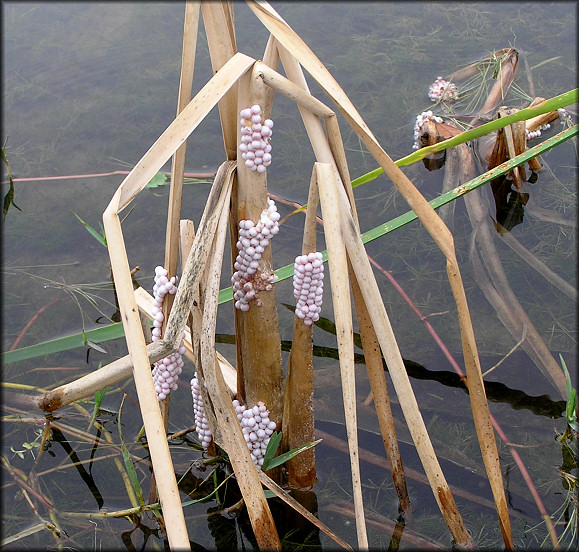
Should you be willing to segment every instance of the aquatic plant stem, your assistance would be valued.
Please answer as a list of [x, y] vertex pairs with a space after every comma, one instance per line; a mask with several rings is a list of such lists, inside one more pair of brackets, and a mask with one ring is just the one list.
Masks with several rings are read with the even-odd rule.
[[160, 500], [163, 506], [168, 537], [171, 547], [176, 548], [186, 548], [190, 546], [189, 540], [169, 449], [165, 435], [165, 430], [151, 376], [150, 363], [142, 330], [138, 309], [136, 305], [118, 212], [121, 195], [120, 187], [103, 215], [103, 224], [108, 238], [107, 244], [118, 296], [120, 310], [124, 326], [127, 344], [133, 365], [134, 378], [153, 465], [155, 471]]
[[61, 298], [58, 298], [40, 308], [23, 328], [10, 348], [10, 352], [11, 351], [15, 350], [24, 336], [27, 331], [38, 318], [42, 313], [54, 304], [61, 300]]
[[[294, 315], [292, 346], [288, 360], [287, 371], [284, 388], [284, 404], [282, 426], [282, 451], [286, 452], [310, 442], [314, 441], [314, 410], [313, 406], [314, 390], [313, 357], [313, 325], [306, 325], [302, 319]], [[286, 464], [289, 484], [302, 489], [313, 487], [316, 481], [315, 451], [314, 447], [289, 460]], [[315, 173], [312, 173], [308, 196], [308, 206], [305, 218], [301, 254], [305, 255], [316, 251], [316, 214], [319, 196]]]
[[[41, 177], [32, 177], [14, 178], [13, 182], [25, 182], [48, 181], [94, 178], [98, 178], [117, 175], [128, 175], [132, 171], [124, 170], [115, 171], [104, 173], [95, 173], [71, 175], [45, 176]], [[189, 178], [214, 178], [216, 173], [206, 172], [195, 172], [193, 173], [184, 173], [184, 177]], [[2, 181], [3, 184], [8, 182]]]
[[[270, 419], [280, 425], [283, 414], [283, 375], [276, 290], [273, 285], [271, 290], [264, 290], [259, 292], [260, 307], [256, 301], [250, 301], [247, 313], [234, 307], [236, 335], [238, 381], [237, 388], [243, 402], [250, 408], [262, 400], [270, 412]], [[262, 173], [250, 170], [243, 161], [237, 165], [237, 184], [231, 207], [230, 231], [233, 253], [237, 249], [235, 245], [239, 238], [239, 220], [252, 220], [257, 224], [260, 220], [262, 212], [268, 208], [267, 185], [267, 171]], [[240, 79], [238, 85], [237, 112], [254, 105], [259, 105], [263, 113], [267, 107], [265, 103], [265, 85], [254, 68]], [[257, 271], [270, 271], [273, 266], [273, 240], [262, 252]], [[236, 117], [236, 140], [240, 140], [239, 133], [239, 121]]]

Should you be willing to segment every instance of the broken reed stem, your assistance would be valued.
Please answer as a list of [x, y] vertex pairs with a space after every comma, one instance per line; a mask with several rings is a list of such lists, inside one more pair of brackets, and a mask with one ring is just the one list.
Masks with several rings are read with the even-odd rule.
[[[115, 361], [72, 382], [60, 386], [38, 397], [38, 407], [45, 412], [52, 412], [76, 401], [92, 395], [105, 387], [114, 385], [131, 376], [133, 364], [129, 354]], [[147, 353], [151, 363], [161, 359], [171, 353], [171, 347], [162, 342], [154, 342], [147, 346]]]
[[[201, 2], [201, 8], [206, 35], [213, 70], [214, 74], [231, 61], [237, 52], [236, 40], [233, 19], [233, 4], [229, 2]], [[219, 102], [219, 110], [226, 156], [228, 160], [235, 160], [237, 156], [237, 139], [239, 123], [237, 104], [237, 83], [235, 83], [224, 97]]]
[[[283, 412], [283, 398], [282, 393], [283, 377], [276, 294], [275, 287], [270, 291], [264, 290], [259, 292], [261, 306], [257, 306], [255, 301], [251, 301], [247, 313], [235, 309], [235, 318], [238, 354], [240, 361], [241, 373], [238, 366], [238, 391], [241, 395], [241, 400], [250, 407], [263, 400], [270, 412], [270, 419], [280, 424]], [[232, 207], [232, 225], [235, 224], [235, 231], [232, 235], [232, 251], [235, 251], [240, 220], [249, 219], [257, 223], [260, 219], [262, 211], [268, 207], [266, 172], [251, 171], [244, 163], [239, 163], [237, 173], [237, 188]], [[254, 105], [264, 106], [265, 96], [265, 86], [256, 69], [239, 80], [237, 112]], [[265, 249], [259, 262], [258, 272], [272, 270], [273, 266], [272, 248], [275, 240]], [[238, 138], [240, 134], [239, 122], [236, 118]]]
[[[314, 437], [314, 411], [313, 406], [314, 386], [313, 363], [313, 325], [306, 325], [301, 319], [294, 315], [292, 346], [289, 356], [284, 391], [284, 405], [282, 427], [282, 451], [288, 451], [313, 441]], [[286, 462], [286, 468], [289, 484], [302, 489], [312, 487], [316, 480], [315, 453], [313, 447]], [[315, 172], [313, 172], [310, 182], [302, 245], [302, 256], [316, 251], [316, 214], [319, 198]]]
[[331, 164], [315, 162], [314, 167], [322, 211], [328, 256], [328, 264], [330, 275], [333, 306], [335, 319], [345, 418], [349, 450], [358, 541], [358, 548], [368, 549], [368, 541], [365, 524], [363, 499], [362, 495], [358, 451], [356, 397], [354, 363], [353, 328], [347, 256], [340, 221], [340, 207], [335, 183], [337, 174]]

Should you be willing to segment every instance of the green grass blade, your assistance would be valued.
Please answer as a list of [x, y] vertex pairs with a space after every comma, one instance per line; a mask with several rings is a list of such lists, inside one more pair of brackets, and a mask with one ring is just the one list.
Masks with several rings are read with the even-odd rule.
[[[511, 115], [494, 120], [442, 142], [426, 147], [420, 149], [402, 158], [395, 162], [398, 167], [410, 165], [430, 155], [480, 137], [511, 124], [515, 122], [526, 120], [544, 113], [547, 113], [577, 102], [579, 99], [579, 89], [574, 89], [548, 100], [543, 104], [536, 107], [523, 109]], [[352, 181], [352, 187], [354, 188], [375, 179], [385, 171], [380, 167]]]
[[124, 336], [122, 323], [119, 322], [99, 328], [52, 340], [10, 351], [2, 352], [2, 364], [7, 364], [73, 349], [85, 346], [85, 340], [83, 335], [93, 343], [97, 343], [104, 342]]
[[145, 503], [144, 497], [140, 483], [134, 466], [127, 449], [125, 443], [121, 440], [121, 450], [125, 466], [129, 479], [137, 497], [139, 502], [140, 507], [144, 507]]
[[280, 455], [272, 459], [266, 467], [265, 460], [262, 468], [264, 471], [272, 469], [281, 465], [290, 459], [304, 451], [309, 449], [315, 446], [323, 440], [318, 438], [318, 440], [311, 442], [296, 448], [286, 453]]
[[107, 247], [106, 237], [101, 223], [101, 233], [96, 230], [82, 219], [73, 210], [72, 212], [75, 217], [83, 224], [85, 228], [99, 243], [105, 247]]
[[282, 438], [281, 432], [274, 432], [271, 436], [267, 446], [264, 454], [264, 458], [262, 466], [263, 472], [270, 468], [270, 464], [272, 461], [278, 448]]

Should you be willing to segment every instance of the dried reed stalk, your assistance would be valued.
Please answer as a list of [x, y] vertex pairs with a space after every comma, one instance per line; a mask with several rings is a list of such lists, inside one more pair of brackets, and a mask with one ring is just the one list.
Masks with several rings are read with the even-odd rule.
[[203, 377], [200, 383], [203, 388], [203, 380], [207, 387], [207, 392], [215, 415], [208, 417], [210, 426], [216, 441], [220, 443], [227, 452], [239, 484], [259, 548], [263, 550], [279, 550], [281, 546], [273, 518], [263, 492], [258, 476], [258, 470], [253, 463], [232, 403], [215, 354], [215, 328], [223, 253], [227, 231], [228, 208], [230, 199], [230, 193], [233, 182], [232, 172], [225, 186], [226, 193], [224, 201], [220, 202], [220, 216], [210, 257], [207, 273], [205, 296], [203, 302], [203, 316], [200, 336], [201, 368]]
[[[104, 387], [111, 386], [131, 376], [133, 364], [129, 354], [97, 370], [89, 373], [71, 382], [62, 385], [45, 393], [37, 398], [38, 407], [45, 412], [53, 412], [67, 405], [90, 396]], [[151, 362], [155, 362], [170, 353], [171, 349], [161, 342], [155, 342], [147, 346], [147, 354]]]
[[[45, 412], [53, 412], [76, 401], [86, 398], [105, 387], [114, 385], [132, 376], [132, 362], [129, 354], [109, 364], [74, 381], [58, 387], [41, 395], [35, 399], [38, 407]], [[154, 299], [144, 288], [137, 288], [134, 293], [139, 312], [145, 314], [149, 320], [153, 320], [152, 311]], [[152, 343], [147, 346], [147, 352], [151, 363], [156, 362], [171, 352], [171, 347], [160, 341]], [[224, 376], [230, 388], [236, 389], [236, 372], [221, 355], [217, 353]], [[191, 341], [191, 335], [186, 327], [184, 344], [186, 348], [186, 355], [192, 362], [196, 362]]]
[[[349, 272], [352, 285], [352, 292], [366, 363], [367, 371], [372, 393], [375, 398], [375, 406], [383, 441], [389, 464], [390, 469], [402, 511], [407, 511], [410, 505], [405, 476], [397, 438], [394, 419], [390, 403], [380, 347], [378, 340], [353, 269], [349, 262]], [[347, 162], [336, 116], [333, 115], [325, 118], [329, 146], [336, 163], [352, 212], [353, 218], [359, 230], [359, 225]]]
[[[281, 423], [283, 404], [282, 389], [283, 377], [276, 294], [274, 287], [271, 291], [260, 291], [259, 296], [262, 306], [256, 306], [255, 302], [250, 302], [250, 308], [246, 313], [235, 309], [235, 319], [238, 356], [238, 388], [242, 401], [251, 407], [263, 400], [270, 412], [270, 419]], [[267, 208], [267, 178], [265, 172], [250, 171], [243, 163], [239, 163], [237, 173], [237, 189], [233, 198], [231, 220], [232, 250], [234, 251], [238, 236], [239, 221], [243, 219], [259, 221], [262, 211]], [[263, 106], [265, 99], [265, 86], [255, 67], [252, 72], [241, 78], [238, 87], [238, 102], [237, 111], [256, 104]], [[258, 270], [273, 270], [272, 244], [263, 251]]]
[[[233, 3], [225, 1], [221, 2], [200, 2], [213, 71], [217, 72], [235, 56], [237, 52], [236, 40], [233, 19]], [[237, 85], [235, 84], [230, 91], [219, 103], [219, 109], [226, 156], [229, 161], [237, 158], [237, 140], [239, 121], [237, 105]]]
[[356, 399], [354, 364], [353, 327], [347, 257], [341, 226], [340, 206], [336, 186], [337, 172], [331, 164], [315, 162], [314, 167], [324, 222], [333, 305], [335, 320], [345, 418], [349, 450], [358, 543], [359, 549], [368, 549], [368, 542], [365, 524], [363, 499], [362, 495], [358, 451]]
[[487, 99], [478, 114], [484, 114], [488, 113], [498, 106], [503, 100], [511, 84], [514, 80], [518, 71], [518, 54], [516, 50], [510, 48], [501, 52], [500, 60], [501, 68], [494, 85], [487, 97]]
[[[262, 59], [262, 62], [257, 62], [257, 63], [254, 67], [258, 66], [257, 64], [263, 64], [270, 69], [277, 70], [279, 63], [279, 55], [276, 44], [275, 38], [270, 35], [267, 42]], [[263, 118], [271, 118], [271, 114], [273, 105], [274, 89], [270, 87], [265, 87], [265, 96], [263, 110]]]
[[[236, 81], [255, 61], [241, 54], [236, 54], [222, 67], [202, 89], [195, 99], [187, 105], [129, 174], [117, 190], [103, 215], [103, 224], [108, 237], [108, 247], [127, 344], [133, 365], [133, 371], [149, 445], [160, 498], [165, 515], [169, 542], [172, 547], [189, 547], [189, 542], [168, 446], [165, 437], [165, 431], [150, 372], [150, 361], [141, 327], [119, 218], [119, 214], [162, 166]], [[170, 349], [175, 349], [186, 322], [177, 318], [170, 341]], [[175, 318], [172, 311], [167, 330], [168, 335], [171, 321]], [[188, 297], [186, 293], [181, 293], [185, 303]], [[185, 305], [188, 314], [189, 306]]]
[[[186, 148], [186, 140], [176, 151], [173, 156], [171, 172], [171, 184], [169, 193], [168, 216], [166, 231], [164, 267], [167, 269], [169, 278], [177, 274], [180, 216], [181, 210], [183, 177], [185, 168]], [[185, 14], [180, 82], [177, 106], [177, 116], [181, 113], [191, 99], [199, 18], [200, 1], [190, 1], [186, 2]], [[168, 319], [173, 301], [173, 295], [168, 294], [163, 303], [164, 322]], [[162, 329], [164, 331], [165, 323]]]
[[[292, 346], [289, 356], [284, 391], [284, 397], [282, 451], [288, 451], [313, 441], [314, 437], [314, 410], [313, 406], [314, 386], [313, 363], [313, 325], [307, 325], [294, 315]], [[315, 453], [313, 447], [286, 462], [286, 469], [289, 484], [302, 489], [312, 487], [316, 480]], [[316, 250], [316, 214], [319, 198], [315, 172], [313, 173], [310, 182], [301, 253], [305, 255]]]

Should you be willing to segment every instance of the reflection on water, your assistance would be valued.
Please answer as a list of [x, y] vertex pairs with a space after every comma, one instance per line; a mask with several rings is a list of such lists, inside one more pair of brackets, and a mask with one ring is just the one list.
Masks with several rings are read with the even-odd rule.
[[[4, 138], [14, 178], [111, 172], [135, 164], [176, 115], [184, 5], [180, 3], [3, 3]], [[426, 92], [433, 79], [510, 44], [526, 57], [530, 73], [520, 72], [516, 82], [523, 92], [550, 97], [575, 87], [576, 20], [570, 4], [368, 3], [325, 3], [295, 2], [274, 5], [332, 72], [388, 153], [395, 159], [411, 153], [414, 118], [430, 105]], [[138, 437], [141, 421], [131, 380], [107, 392], [98, 417], [115, 445], [109, 445], [96, 428], [86, 431], [94, 406], [91, 402], [62, 410], [51, 437], [53, 456], [24, 446], [33, 442], [42, 421], [21, 421], [40, 414], [11, 401], [4, 404], [3, 453], [13, 467], [2, 488], [4, 534], [14, 535], [37, 522], [15, 479], [18, 473], [34, 474], [67, 534], [58, 541], [66, 546], [120, 548], [164, 546], [153, 513], [127, 519], [96, 518], [97, 529], [84, 518], [67, 517], [62, 513], [95, 512], [95, 506], [114, 511], [128, 508], [127, 489], [112, 459], [119, 456], [119, 425], [146, 498], [150, 481], [147, 447]], [[15, 184], [15, 202], [24, 211], [11, 210], [3, 225], [3, 348], [8, 350], [28, 323], [21, 347], [95, 327], [100, 314], [88, 298], [75, 302], [61, 286], [111, 282], [108, 255], [75, 218], [73, 211], [95, 228], [122, 177]], [[477, 475], [482, 466], [464, 388], [422, 325], [392, 286], [377, 273], [379, 284], [417, 396], [450, 484], [488, 499], [487, 483]], [[516, 350], [487, 378], [486, 388], [492, 411], [519, 450], [550, 514], [562, 505], [565, 489], [558, 471], [562, 450], [552, 433], [564, 429], [563, 403], [524, 352]], [[569, 142], [545, 154], [538, 182], [501, 197], [506, 219], [494, 217], [567, 283], [576, 282], [575, 209], [575, 151]], [[429, 320], [454, 356], [461, 359], [460, 337], [443, 259], [425, 230], [416, 222], [367, 246], [369, 254], [395, 278]], [[496, 240], [495, 244], [514, 292], [554, 356], [561, 352], [570, 367], [576, 359], [576, 305]], [[268, 171], [270, 191], [305, 204], [313, 157], [296, 106], [277, 96], [274, 105], [276, 159]], [[455, 204], [454, 236], [484, 371], [502, 359], [516, 344], [478, 289], [468, 257], [472, 230], [462, 200]], [[154, 267], [162, 261], [168, 193], [167, 187], [143, 191], [123, 225], [131, 266], [140, 266], [136, 279], [151, 290]], [[224, 512], [240, 498], [227, 482], [207, 503], [190, 504], [185, 511], [192, 536], [199, 547], [241, 549], [254, 543], [247, 520]], [[107, 343], [108, 355], [92, 350], [88, 365], [84, 348], [3, 367], [4, 382], [52, 388], [125, 354], [123, 339]], [[311, 497], [311, 509], [351, 544], [356, 541], [354, 525], [341, 507], [352, 492], [346, 456], [323, 442], [317, 449], [319, 481]], [[315, 329], [316, 405], [321, 430], [343, 440], [334, 334]], [[509, 490], [517, 546], [531, 549], [546, 537], [541, 518], [504, 445], [500, 453]], [[176, 470], [191, 501], [227, 478], [223, 464], [214, 474], [189, 436], [171, 443]], [[383, 176], [355, 190], [363, 232], [409, 210]], [[189, 137], [186, 170], [211, 172], [224, 160], [217, 110]], [[415, 511], [406, 528], [448, 547], [448, 532], [419, 476], [408, 484]], [[388, 469], [363, 462], [364, 491], [368, 510], [393, 522], [399, 514]], [[384, 458], [363, 364], [357, 365], [361, 446]], [[493, 510], [459, 497], [458, 504], [479, 545], [494, 546], [501, 542]], [[243, 4], [235, 3], [238, 49], [259, 58], [268, 38]], [[276, 268], [293, 262], [304, 222], [297, 215], [286, 221], [273, 247]], [[346, 124], [339, 119], [353, 178], [377, 167]], [[185, 379], [172, 401], [170, 431], [178, 431], [193, 424], [188, 384]], [[403, 169], [428, 200], [440, 194], [442, 176], [416, 164]], [[183, 217], [198, 222], [210, 186], [198, 183], [185, 186]], [[405, 463], [418, 474], [421, 470], [394, 395], [391, 391]], [[212, 74], [204, 31], [199, 38], [194, 83], [195, 93]], [[286, 542], [333, 548], [330, 539], [305, 525]], [[14, 543], [19, 548], [33, 548], [59, 542], [43, 529]], [[111, 287], [100, 287], [96, 303], [108, 316], [115, 310]], [[389, 546], [392, 535], [369, 523], [370, 543], [376, 547]], [[217, 321], [220, 334], [232, 333], [231, 305], [222, 305]], [[284, 347], [291, 341], [292, 313], [281, 307], [280, 322]], [[278, 283], [280, 303], [291, 299], [291, 283]], [[326, 301], [321, 315], [332, 321], [331, 301]], [[126, 392], [122, 416], [105, 413], [118, 410]], [[522, 220], [522, 194], [529, 194]], [[234, 357], [225, 341], [222, 352]], [[292, 208], [278, 206], [284, 217]]]

